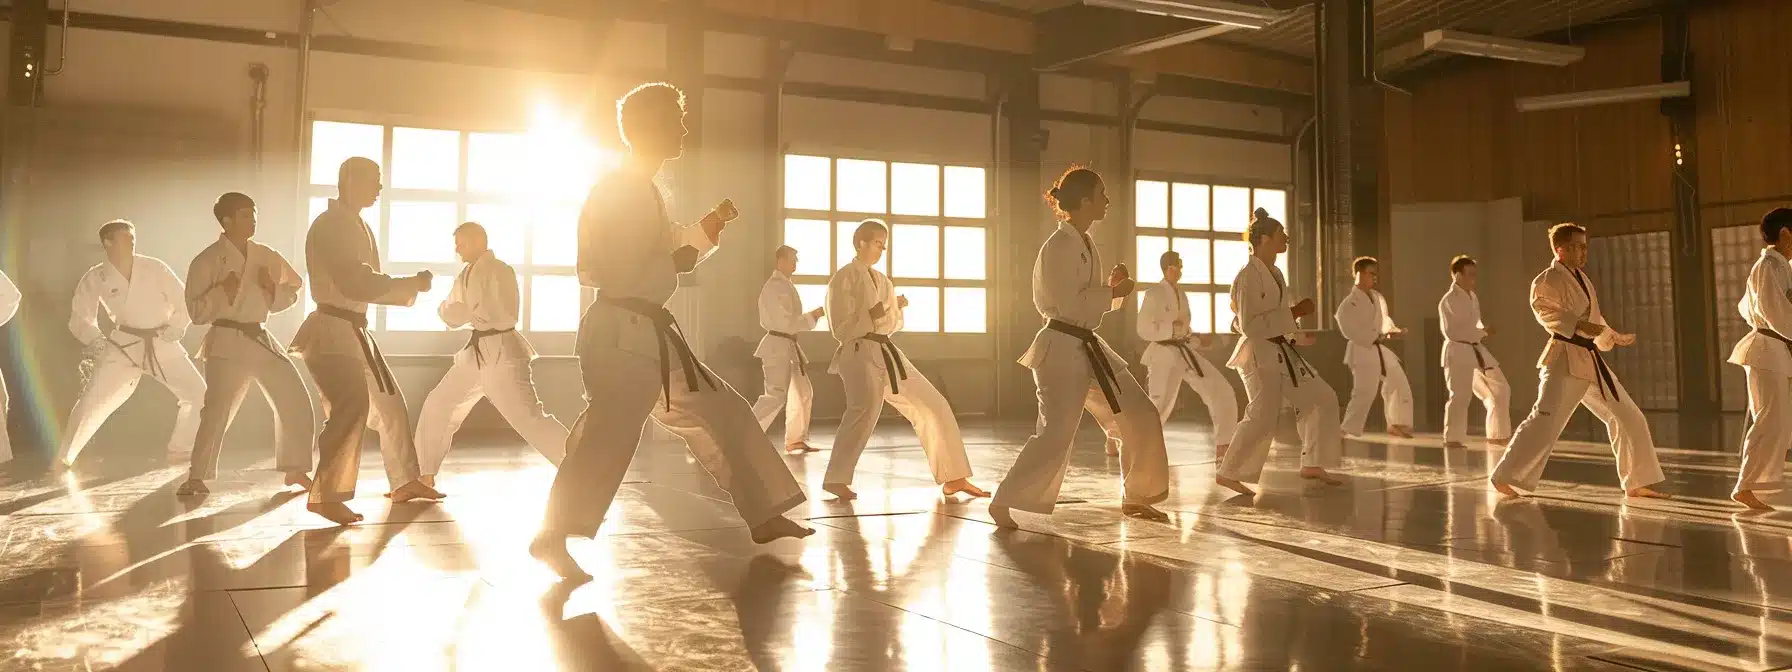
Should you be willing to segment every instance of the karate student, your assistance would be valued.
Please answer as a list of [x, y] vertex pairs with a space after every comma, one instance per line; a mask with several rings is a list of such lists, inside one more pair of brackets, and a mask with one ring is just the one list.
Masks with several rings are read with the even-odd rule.
[[1252, 247], [1252, 255], [1232, 284], [1230, 295], [1241, 337], [1227, 365], [1241, 372], [1249, 403], [1217, 470], [1216, 483], [1246, 495], [1256, 494], [1243, 483], [1259, 481], [1271, 447], [1280, 410], [1286, 402], [1294, 407], [1302, 427], [1301, 477], [1333, 485], [1341, 483], [1325, 470], [1341, 464], [1341, 441], [1336, 392], [1310, 367], [1295, 346], [1312, 344], [1310, 337], [1296, 337], [1298, 319], [1314, 312], [1312, 299], [1295, 300], [1288, 294], [1285, 279], [1274, 263], [1276, 256], [1288, 250], [1288, 237], [1282, 224], [1260, 208], [1255, 211], [1245, 236]]
[[198, 357], [205, 362], [206, 393], [188, 479], [176, 492], [181, 495], [208, 493], [204, 481], [215, 478], [225, 432], [253, 384], [258, 382], [274, 414], [276, 468], [284, 473], [284, 484], [311, 488], [314, 416], [309, 392], [284, 347], [263, 328], [267, 317], [295, 305], [304, 280], [280, 253], [252, 239], [257, 229], [257, 207], [249, 196], [232, 191], [219, 197], [212, 211], [223, 230], [218, 240], [200, 252], [190, 264], [186, 285], [186, 305], [194, 324], [210, 325]]
[[1212, 420], [1216, 454], [1224, 454], [1238, 421], [1238, 405], [1233, 389], [1218, 368], [1192, 346], [1198, 337], [1201, 348], [1212, 344], [1212, 336], [1195, 336], [1190, 330], [1191, 310], [1186, 296], [1177, 285], [1182, 277], [1182, 259], [1178, 253], [1171, 251], [1160, 256], [1164, 280], [1146, 290], [1137, 321], [1137, 334], [1149, 343], [1141, 357], [1142, 363], [1147, 367], [1149, 396], [1167, 425], [1184, 382], [1196, 392], [1207, 407]]
[[345, 504], [355, 496], [364, 430], [370, 427], [377, 432], [392, 502], [439, 498], [443, 495], [421, 482], [416, 448], [405, 400], [378, 345], [367, 329], [369, 304], [408, 306], [431, 287], [433, 276], [427, 271], [405, 278], [384, 274], [374, 234], [359, 213], [376, 202], [382, 190], [380, 167], [370, 159], [352, 156], [339, 166], [338, 196], [314, 222], [306, 235], [305, 256], [316, 310], [307, 316], [295, 336], [292, 349], [305, 363], [321, 395], [326, 419], [317, 438], [319, 462], [307, 509], [343, 526], [363, 519]]
[[1105, 314], [1115, 309], [1136, 287], [1123, 263], [1104, 272], [1099, 253], [1088, 230], [1105, 216], [1110, 202], [1099, 174], [1086, 168], [1073, 167], [1061, 175], [1045, 197], [1061, 221], [1040, 249], [1032, 272], [1033, 304], [1046, 322], [1019, 361], [1032, 370], [1040, 407], [1035, 429], [993, 497], [989, 510], [997, 526], [1017, 528], [1012, 509], [1050, 515], [1054, 509], [1068, 464], [1073, 440], [1086, 408], [1121, 438], [1122, 515], [1164, 521], [1169, 517], [1152, 506], [1168, 497], [1168, 462], [1159, 412], [1127, 368], [1127, 364], [1094, 332]]
[[1792, 285], [1792, 268], [1788, 264], [1788, 255], [1792, 255], [1792, 209], [1777, 208], [1763, 217], [1759, 226], [1764, 247], [1749, 276], [1745, 293], [1737, 307], [1752, 330], [1737, 343], [1728, 361], [1746, 368], [1752, 423], [1743, 440], [1741, 469], [1731, 499], [1752, 509], [1767, 510], [1773, 509], [1758, 498], [1756, 491], [1778, 491], [1784, 488], [1784, 469], [1788, 445], [1792, 443], [1792, 345]]
[[649, 417], [683, 440], [693, 456], [729, 495], [755, 542], [766, 543], [781, 537], [806, 537], [814, 532], [781, 515], [807, 499], [777, 449], [759, 427], [748, 402], [698, 360], [665, 305], [679, 285], [678, 274], [689, 272], [717, 247], [721, 233], [737, 212], [728, 200], [693, 225], [676, 225], [668, 218], [661, 193], [653, 181], [664, 162], [681, 156], [684, 134], [684, 94], [671, 84], [655, 83], [638, 86], [622, 98], [617, 105], [618, 128], [627, 150], [621, 166], [594, 183], [579, 218], [577, 271], [582, 285], [598, 289], [598, 298], [583, 316], [577, 343], [588, 406], [573, 426], [569, 451], [550, 490], [541, 531], [530, 544], [530, 553], [565, 579], [589, 579], [566, 549], [567, 536], [593, 537], [617, 493]]
[[455, 251], [466, 264], [438, 309], [438, 316], [452, 329], [471, 327], [468, 343], [454, 355], [452, 366], [426, 398], [417, 424], [417, 449], [422, 482], [432, 488], [437, 487], [435, 477], [464, 418], [482, 398], [489, 400], [525, 441], [557, 467], [562, 461], [568, 436], [566, 426], [543, 410], [532, 377], [531, 364], [537, 352], [518, 330], [520, 294], [516, 271], [488, 249], [488, 234], [482, 225], [467, 221], [454, 230]]
[[1533, 314], [1550, 336], [1537, 364], [1541, 373], [1538, 398], [1528, 418], [1520, 424], [1489, 480], [1502, 495], [1517, 496], [1516, 488], [1535, 491], [1553, 448], [1577, 404], [1583, 405], [1607, 425], [1621, 483], [1629, 497], [1667, 498], [1650, 487], [1664, 480], [1645, 417], [1600, 355], [1600, 351], [1633, 344], [1636, 336], [1617, 332], [1606, 323], [1599, 306], [1596, 290], [1583, 271], [1588, 249], [1586, 229], [1571, 223], [1560, 223], [1549, 231], [1556, 260], [1533, 280], [1530, 292]]
[[1477, 288], [1478, 269], [1475, 260], [1465, 255], [1451, 260], [1452, 285], [1438, 304], [1440, 326], [1445, 342], [1442, 348], [1441, 360], [1449, 396], [1444, 421], [1445, 447], [1466, 447], [1467, 421], [1471, 396], [1481, 399], [1486, 414], [1485, 430], [1488, 443], [1504, 446], [1512, 434], [1510, 414], [1510, 386], [1493, 355], [1481, 342], [1495, 331], [1483, 324]]
[[972, 471], [964, 446], [960, 427], [946, 399], [889, 338], [903, 327], [907, 298], [896, 295], [892, 281], [874, 267], [887, 249], [889, 230], [880, 220], [864, 220], [852, 235], [856, 257], [838, 270], [829, 281], [826, 302], [830, 331], [839, 344], [829, 371], [842, 377], [846, 403], [823, 481], [823, 489], [845, 501], [858, 496], [850, 487], [858, 461], [876, 426], [886, 401], [914, 425], [933, 477], [946, 496], [964, 492], [974, 497], [985, 497], [989, 494], [969, 481]]
[[[4, 326], [15, 316], [22, 301], [22, 295], [17, 287], [4, 272], [0, 272], [0, 326]], [[14, 459], [5, 422], [9, 407], [9, 397], [4, 378], [0, 376], [0, 464]]]
[[[205, 395], [205, 383], [179, 341], [191, 323], [180, 278], [161, 260], [135, 254], [135, 229], [129, 221], [116, 220], [103, 225], [98, 232], [108, 260], [89, 269], [75, 287], [69, 330], [86, 346], [84, 368], [90, 365], [81, 394], [71, 413], [53, 468], [57, 472], [69, 468], [105, 420], [133, 393], [144, 374], [162, 383], [176, 396], [178, 408], [174, 428], [166, 448], [170, 459], [184, 459], [193, 446], [198, 424], [198, 409]], [[98, 320], [102, 308], [115, 329], [108, 335], [100, 330]]]
[[1356, 436], [1364, 433], [1366, 420], [1375, 396], [1379, 393], [1382, 400], [1388, 433], [1396, 437], [1411, 438], [1412, 400], [1410, 385], [1399, 359], [1384, 343], [1404, 336], [1404, 331], [1396, 326], [1391, 317], [1385, 297], [1376, 289], [1379, 279], [1379, 262], [1372, 257], [1359, 257], [1353, 263], [1355, 285], [1336, 310], [1334, 316], [1339, 329], [1348, 341], [1344, 362], [1352, 370], [1353, 384], [1351, 396], [1343, 417], [1342, 431], [1345, 435]]
[[763, 285], [758, 300], [759, 325], [766, 331], [754, 354], [762, 360], [764, 378], [762, 394], [752, 407], [762, 431], [768, 429], [781, 409], [787, 409], [785, 427], [785, 451], [796, 454], [817, 451], [808, 445], [814, 388], [808, 376], [806, 357], [797, 340], [797, 334], [813, 329], [826, 310], [820, 306], [808, 312], [802, 311], [801, 298], [791, 278], [798, 264], [798, 251], [788, 246], [780, 246], [774, 253], [774, 272]]

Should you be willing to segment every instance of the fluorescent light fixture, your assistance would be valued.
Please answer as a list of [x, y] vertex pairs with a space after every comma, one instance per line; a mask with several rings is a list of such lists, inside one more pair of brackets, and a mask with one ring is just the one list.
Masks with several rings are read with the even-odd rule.
[[1154, 14], [1185, 19], [1197, 20], [1249, 29], [1261, 29], [1285, 17], [1286, 13], [1272, 8], [1223, 0], [1082, 0], [1084, 5]]
[[1518, 111], [1525, 112], [1564, 109], [1629, 102], [1685, 97], [1691, 96], [1691, 84], [1687, 81], [1678, 81], [1658, 84], [1621, 88], [1578, 92], [1563, 94], [1519, 98], [1515, 101]]
[[1383, 52], [1378, 57], [1380, 69], [1394, 68], [1428, 53], [1442, 53], [1462, 55], [1561, 67], [1584, 59], [1585, 49], [1581, 47], [1520, 39], [1474, 34], [1451, 30], [1433, 30], [1425, 33], [1418, 39]]

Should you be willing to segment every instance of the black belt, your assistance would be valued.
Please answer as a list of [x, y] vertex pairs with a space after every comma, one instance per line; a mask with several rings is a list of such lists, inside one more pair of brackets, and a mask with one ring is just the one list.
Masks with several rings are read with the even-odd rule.
[[1092, 330], [1079, 327], [1052, 318], [1046, 325], [1049, 329], [1075, 337], [1082, 341], [1082, 345], [1092, 371], [1101, 390], [1113, 413], [1118, 414], [1122, 412], [1117, 396], [1118, 380], [1099, 338]]
[[807, 361], [795, 335], [783, 332], [768, 330], [768, 334], [775, 337], [786, 339], [792, 342], [793, 349], [795, 350], [798, 365], [797, 368], [799, 375], [806, 376]]
[[215, 319], [209, 324], [214, 328], [223, 328], [238, 331], [276, 355], [281, 355], [280, 350], [274, 343], [262, 324], [253, 322], [243, 322], [225, 319]]
[[1482, 351], [1484, 346], [1479, 342], [1453, 341], [1453, 342], [1470, 346], [1477, 362], [1477, 369], [1482, 370], [1487, 370], [1493, 368], [1486, 365]]
[[666, 409], [670, 410], [670, 366], [669, 350], [676, 352], [683, 370], [688, 389], [692, 392], [699, 392], [698, 381], [700, 377], [713, 390], [719, 389], [710, 374], [701, 367], [671, 312], [662, 305], [637, 298], [611, 298], [600, 294], [596, 300], [649, 319], [657, 333], [662, 388]]
[[485, 338], [501, 334], [514, 332], [516, 328], [512, 328], [493, 330], [472, 330], [467, 344], [462, 349], [472, 348], [475, 352], [476, 366], [483, 368], [483, 356], [479, 345], [479, 341]]
[[[1550, 334], [1554, 340], [1565, 342], [1585, 349], [1590, 352], [1593, 358], [1598, 379], [1594, 382], [1599, 384], [1602, 398], [1617, 399], [1617, 389], [1615, 381], [1609, 367], [1604, 360], [1594, 340], [1577, 334], [1572, 337], [1565, 337], [1559, 334]], [[1610, 396], [1606, 395], [1608, 388], [1611, 392]]]
[[1381, 378], [1385, 379], [1387, 373], [1386, 360], [1387, 352], [1382, 345], [1388, 340], [1384, 338], [1379, 338], [1372, 343], [1372, 345], [1378, 357]]
[[898, 380], [907, 380], [906, 368], [903, 362], [901, 352], [886, 334], [869, 333], [859, 338], [877, 343], [883, 357], [885, 372], [890, 384], [892, 394], [900, 394]]
[[367, 330], [368, 320], [365, 313], [328, 305], [319, 305], [317, 312], [347, 322], [354, 327], [365, 359], [373, 373], [377, 389], [383, 394], [395, 394], [397, 390], [395, 379], [377, 343]]
[[1266, 340], [1278, 346], [1280, 352], [1279, 356], [1286, 367], [1287, 372], [1290, 376], [1294, 387], [1299, 387], [1299, 376], [1295, 367], [1295, 360], [1299, 361], [1301, 372], [1308, 372], [1311, 376], [1311, 367], [1289, 339], [1284, 336], [1278, 336]]
[[1179, 352], [1185, 361], [1194, 371], [1197, 377], [1205, 377], [1204, 371], [1199, 362], [1199, 358], [1193, 353], [1189, 346], [1189, 338], [1155, 341], [1154, 343], [1172, 348]]
[[[139, 328], [124, 326], [118, 326], [116, 330], [139, 338], [139, 342], [143, 347], [143, 362], [132, 362], [152, 376], [162, 378], [164, 373], [155, 351], [155, 345], [159, 338], [159, 334], [166, 327], [148, 328]], [[112, 340], [108, 337], [108, 341], [130, 360], [130, 356], [124, 345]]]

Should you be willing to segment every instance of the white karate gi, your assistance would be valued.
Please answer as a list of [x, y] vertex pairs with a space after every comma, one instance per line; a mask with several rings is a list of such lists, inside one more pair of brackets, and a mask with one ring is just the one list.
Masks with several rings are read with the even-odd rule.
[[[69, 328], [72, 334], [89, 348], [102, 347], [87, 385], [72, 410], [57, 456], [64, 465], [71, 465], [102, 424], [135, 391], [142, 376], [147, 374], [163, 384], [176, 396], [178, 408], [174, 428], [166, 448], [169, 455], [181, 457], [192, 448], [198, 426], [198, 409], [205, 396], [205, 383], [179, 341], [191, 323], [180, 278], [161, 260], [136, 254], [129, 279], [108, 261], [90, 268], [76, 285]], [[102, 308], [115, 329], [108, 335], [100, 330], [98, 320]]]
[[[1604, 321], [1590, 277], [1556, 262], [1533, 279], [1530, 296], [1534, 316], [1550, 336], [1537, 364], [1542, 371], [1537, 402], [1528, 417], [1518, 427], [1491, 477], [1492, 482], [1535, 491], [1553, 448], [1578, 403], [1583, 405], [1603, 421], [1608, 429], [1622, 486], [1627, 490], [1653, 485], [1664, 480], [1646, 418], [1628, 393], [1596, 352], [1613, 348], [1617, 332]], [[1576, 324], [1582, 320], [1608, 327], [1599, 336], [1589, 339], [1576, 333]], [[1563, 339], [1577, 338], [1578, 344]]]
[[796, 335], [813, 329], [818, 318], [803, 309], [799, 293], [787, 275], [776, 271], [763, 285], [758, 300], [759, 325], [767, 332], [758, 345], [754, 355], [762, 360], [764, 379], [764, 391], [752, 407], [763, 432], [772, 424], [781, 409], [787, 409], [785, 427], [785, 445], [807, 443], [812, 415], [813, 387], [806, 369], [806, 357], [796, 339]]
[[293, 339], [292, 351], [303, 360], [322, 396], [325, 421], [316, 441], [320, 459], [309, 501], [314, 504], [346, 502], [354, 498], [359, 472], [364, 429], [373, 428], [379, 435], [379, 445], [390, 488], [396, 489], [418, 479], [420, 473], [408, 408], [377, 343], [366, 329], [369, 304], [410, 306], [423, 288], [411, 278], [397, 278], [384, 274], [374, 235], [357, 210], [332, 199], [307, 232], [306, 256], [311, 296], [319, 308], [307, 316]]
[[593, 537], [611, 504], [639, 444], [643, 426], [649, 417], [683, 440], [694, 457], [731, 498], [741, 518], [751, 526], [763, 525], [806, 500], [778, 449], [760, 429], [748, 403], [735, 390], [696, 359], [664, 305], [677, 289], [679, 271], [688, 271], [717, 247], [700, 224], [676, 225], [667, 216], [652, 174], [628, 166], [607, 174], [594, 185], [582, 210], [578, 233], [578, 272], [582, 285], [599, 289], [599, 298], [582, 317], [577, 347], [589, 404], [571, 429], [570, 448], [550, 491], [543, 524], [544, 532]]
[[469, 343], [455, 354], [451, 368], [424, 400], [416, 433], [421, 474], [435, 476], [464, 418], [482, 398], [488, 399], [524, 440], [556, 466], [562, 463], [569, 431], [559, 420], [545, 412], [532, 379], [531, 364], [537, 353], [522, 333], [516, 331], [520, 308], [520, 293], [515, 270], [488, 250], [464, 267], [437, 313], [450, 328], [471, 327]]
[[1253, 255], [1232, 284], [1230, 295], [1241, 337], [1227, 365], [1241, 373], [1249, 401], [1217, 475], [1241, 482], [1259, 482], [1272, 444], [1280, 412], [1285, 403], [1294, 406], [1301, 428], [1302, 445], [1301, 467], [1335, 468], [1341, 464], [1341, 433], [1336, 393], [1300, 356], [1291, 340], [1298, 327], [1280, 270]]
[[1385, 418], [1387, 426], [1412, 427], [1413, 404], [1410, 384], [1398, 357], [1379, 341], [1398, 329], [1390, 315], [1386, 301], [1379, 291], [1353, 287], [1351, 292], [1339, 305], [1334, 315], [1340, 331], [1348, 340], [1344, 361], [1352, 372], [1353, 382], [1351, 397], [1343, 416], [1342, 432], [1357, 435], [1364, 433], [1368, 413], [1378, 391], [1382, 399]]
[[1182, 386], [1186, 382], [1208, 408], [1213, 424], [1213, 434], [1216, 445], [1225, 445], [1235, 431], [1238, 420], [1238, 407], [1235, 393], [1219, 368], [1197, 350], [1189, 327], [1191, 314], [1186, 295], [1176, 286], [1166, 281], [1152, 286], [1145, 292], [1136, 327], [1139, 336], [1149, 343], [1141, 357], [1142, 363], [1147, 367], [1149, 395], [1163, 422], [1167, 423], [1173, 411]]
[[[914, 426], [935, 482], [941, 484], [970, 477], [972, 470], [965, 451], [960, 427], [947, 400], [888, 337], [902, 328], [904, 309], [898, 306], [894, 287], [887, 275], [854, 259], [835, 273], [829, 281], [826, 302], [830, 331], [839, 344], [828, 372], [840, 375], [844, 386], [845, 405], [824, 478], [824, 485], [850, 485], [859, 460], [877, 424], [886, 401]], [[884, 310], [881, 317], [872, 317], [872, 309], [880, 304]]]
[[1792, 266], [1775, 248], [1764, 248], [1750, 272], [1745, 293], [1737, 307], [1752, 329], [1736, 345], [1727, 361], [1744, 367], [1747, 375], [1752, 424], [1743, 439], [1742, 462], [1735, 490], [1770, 491], [1783, 489], [1788, 445], [1792, 445], [1792, 345], [1784, 339], [1792, 337]]
[[1018, 362], [1032, 369], [1040, 407], [1035, 429], [992, 498], [991, 506], [1048, 514], [1054, 509], [1070, 459], [1072, 444], [1085, 409], [1097, 417], [1099, 424], [1115, 428], [1120, 438], [1124, 504], [1150, 505], [1167, 499], [1169, 483], [1167, 456], [1159, 412], [1119, 355], [1094, 332], [1104, 315], [1119, 306], [1107, 282], [1107, 271], [1091, 238], [1062, 221], [1038, 252], [1032, 275], [1032, 296], [1036, 309], [1047, 322]]
[[[0, 326], [4, 326], [14, 317], [22, 301], [22, 295], [17, 287], [4, 272], [0, 272]], [[0, 377], [0, 463], [10, 461], [13, 457], [6, 420], [9, 407], [9, 398], [4, 377]]]
[[1510, 413], [1510, 385], [1493, 354], [1481, 343], [1486, 335], [1482, 322], [1478, 295], [1453, 283], [1438, 305], [1440, 328], [1445, 339], [1442, 349], [1441, 360], [1449, 396], [1446, 406], [1444, 437], [1447, 442], [1463, 443], [1467, 436], [1467, 420], [1471, 396], [1480, 398], [1485, 410], [1485, 434], [1489, 440], [1508, 439], [1512, 432]]
[[[194, 324], [210, 325], [198, 357], [205, 362], [206, 391], [189, 476], [191, 480], [215, 479], [222, 443], [228, 427], [253, 384], [258, 382], [274, 414], [276, 469], [289, 473], [311, 472], [315, 418], [310, 395], [287, 351], [262, 326], [270, 314], [283, 311], [295, 304], [304, 284], [301, 276], [278, 251], [252, 240], [244, 251], [221, 235], [218, 241], [200, 252], [190, 264], [186, 285], [186, 305]], [[241, 283], [234, 302], [221, 284], [234, 272]], [[261, 284], [265, 271], [276, 283], [271, 295]]]

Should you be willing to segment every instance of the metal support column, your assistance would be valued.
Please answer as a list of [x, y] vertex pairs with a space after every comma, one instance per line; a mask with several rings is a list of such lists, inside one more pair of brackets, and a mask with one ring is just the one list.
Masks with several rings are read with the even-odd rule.
[[1032, 268], [1037, 250], [1052, 230], [1052, 219], [1041, 198], [1045, 178], [1040, 157], [1047, 141], [1040, 119], [1039, 74], [1028, 68], [1019, 68], [995, 76], [1003, 76], [1001, 114], [991, 120], [1006, 124], [1004, 161], [996, 172], [1001, 181], [992, 185], [1000, 216], [992, 230], [992, 279], [1006, 290], [992, 293], [995, 319], [996, 350], [998, 354], [996, 415], [1031, 418], [1037, 408], [1032, 381], [1025, 367], [1005, 365], [1026, 350], [1042, 322], [1033, 305], [1030, 292]]
[[[1712, 448], [1718, 440], [1716, 416], [1719, 410], [1719, 356], [1728, 350], [1719, 347], [1712, 307], [1716, 304], [1710, 233], [1700, 222], [1697, 164], [1696, 97], [1664, 99], [1660, 109], [1669, 121], [1671, 154], [1661, 158], [1673, 162], [1670, 182], [1674, 211], [1670, 240], [1676, 331], [1679, 407], [1682, 412], [1680, 446], [1688, 448]], [[1662, 10], [1662, 82], [1690, 78], [1693, 57], [1690, 32], [1689, 1], [1677, 0]]]
[[1347, 287], [1350, 257], [1382, 252], [1387, 198], [1380, 174], [1383, 141], [1381, 90], [1373, 75], [1374, 29], [1371, 0], [1322, 0], [1314, 5], [1317, 31], [1315, 62], [1318, 106], [1317, 141], [1320, 164], [1316, 209], [1323, 237], [1318, 242], [1326, 248], [1326, 276], [1319, 283], [1326, 293], [1320, 302], [1322, 306], [1334, 305], [1342, 288]]

